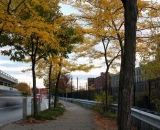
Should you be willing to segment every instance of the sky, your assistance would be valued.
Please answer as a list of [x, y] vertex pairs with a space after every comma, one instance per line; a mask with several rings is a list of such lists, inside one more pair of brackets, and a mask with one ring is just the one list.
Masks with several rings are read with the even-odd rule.
[[[26, 63], [16, 62], [10, 61], [9, 57], [8, 56], [4, 56], [0, 55], [0, 70], [4, 72], [17, 79], [18, 79], [18, 82], [24, 82], [31, 86], [32, 88], [32, 73], [30, 72], [32, 71], [23, 73], [22, 70], [24, 70], [30, 68], [31, 64], [32, 63]], [[101, 71], [102, 72], [105, 72], [105, 67], [101, 67], [103, 68], [93, 69], [88, 72], [88, 73], [80, 71], [73, 72], [71, 73], [73, 81], [73, 85], [77, 88], [77, 77], [78, 79], [78, 86], [81, 86], [85, 88], [85, 87], [87, 83], [87, 78], [94, 78], [100, 76]], [[64, 15], [68, 15], [74, 12], [75, 13], [77, 13], [74, 9], [69, 6], [65, 5], [61, 5], [61, 10]], [[37, 77], [36, 82], [38, 83], [36, 83], [38, 88], [44, 88], [45, 86], [43, 84], [43, 79], [38, 79]], [[81, 59], [81, 61], [85, 61], [87, 59]], [[95, 62], [95, 65], [99, 64], [97, 63], [99, 62]], [[157, 1], [160, 2], [160, 0]]]

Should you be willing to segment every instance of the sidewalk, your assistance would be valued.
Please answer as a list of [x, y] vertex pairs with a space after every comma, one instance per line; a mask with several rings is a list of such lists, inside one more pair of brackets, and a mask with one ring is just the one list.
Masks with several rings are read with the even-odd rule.
[[93, 112], [90, 110], [82, 107], [73, 103], [66, 102], [62, 101], [59, 101], [66, 106], [67, 106], [64, 115], [63, 115], [59, 117], [55, 120], [47, 121], [43, 123], [39, 124], [22, 125], [14, 123], [10, 123], [2, 126], [1, 125], [0, 130], [97, 130], [101, 128], [95, 124], [94, 121], [94, 112]]

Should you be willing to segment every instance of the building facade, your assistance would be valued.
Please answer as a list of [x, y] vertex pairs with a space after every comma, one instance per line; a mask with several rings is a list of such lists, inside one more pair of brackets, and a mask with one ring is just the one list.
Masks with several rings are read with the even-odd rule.
[[0, 70], [0, 89], [5, 90], [16, 90], [18, 89], [14, 88], [14, 84], [17, 84], [18, 82], [18, 80], [17, 79], [13, 77], [8, 74], [7, 74], [4, 72]]
[[111, 77], [111, 83], [112, 93], [115, 94], [113, 93], [118, 93], [119, 83], [119, 74], [112, 74]]
[[100, 90], [104, 89], [105, 87], [105, 73], [103, 72], [102, 71], [100, 76], [95, 78], [95, 89]]
[[[141, 67], [136, 67], [135, 70], [135, 74], [134, 79], [135, 77], [134, 81], [135, 79], [134, 92], [135, 96], [137, 97], [139, 94], [147, 89], [148, 89], [148, 83], [145, 78], [141, 76], [141, 75], [143, 71]], [[101, 72], [100, 76], [99, 76], [95, 78], [88, 78], [88, 86], [92, 86], [97, 90], [104, 90], [105, 86], [105, 73], [103, 72]], [[118, 95], [119, 87], [119, 73], [117, 74], [112, 74], [109, 79], [109, 89], [112, 89], [110, 90], [113, 95]]]
[[95, 78], [88, 78], [88, 86], [94, 86], [94, 84]]
[[100, 76], [99, 76], [95, 78], [88, 78], [88, 86], [92, 86], [97, 90], [101, 90], [105, 88], [105, 73], [103, 72], [101, 72]]
[[[135, 82], [134, 87], [135, 91], [134, 89], [135, 95], [136, 97], [142, 92], [147, 89], [148, 89], [148, 83], [147, 83], [145, 78], [141, 76], [141, 75], [143, 71], [144, 70], [140, 67], [136, 67], [135, 69], [134, 84]], [[118, 95], [116, 94], [118, 94], [119, 84], [119, 74], [113, 74], [111, 77], [111, 85], [113, 93], [114, 94]]]

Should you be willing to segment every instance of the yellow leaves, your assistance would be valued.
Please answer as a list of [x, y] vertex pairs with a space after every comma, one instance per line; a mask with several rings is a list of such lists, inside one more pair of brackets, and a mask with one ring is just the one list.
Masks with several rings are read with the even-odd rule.
[[[30, 38], [31, 34], [35, 33], [38, 37], [40, 37], [42, 42], [49, 43], [47, 42], [51, 43], [52, 41], [52, 39], [54, 43], [56, 41], [54, 37], [53, 32], [56, 28], [55, 22], [50, 24], [46, 23], [45, 24], [44, 17], [40, 16], [35, 10], [36, 6], [42, 6], [43, 10], [49, 11], [47, 10], [49, 10], [53, 12], [52, 3], [54, 7], [57, 5], [58, 5], [58, 1], [53, 1], [49, 3], [48, 2], [47, 0], [33, 0], [32, 3], [32, 5], [28, 0], [26, 1], [17, 1], [13, 0], [11, 5], [12, 9], [17, 8], [16, 12], [11, 13], [11, 15], [8, 15], [6, 11], [8, 2], [4, 1], [5, 4], [0, 3], [0, 7], [4, 7], [5, 8], [0, 8], [0, 21], [3, 21], [0, 23], [0, 27], [3, 27], [4, 32], [8, 32], [23, 36], [23, 37]], [[26, 19], [21, 19], [21, 16], [19, 15], [23, 15], [24, 12], [27, 17], [26, 13], [28, 13], [28, 17], [30, 15], [29, 12], [31, 12], [31, 16]], [[25, 2], [25, 7], [24, 5]], [[19, 7], [17, 6], [20, 5]], [[10, 11], [12, 11], [11, 9]], [[56, 20], [55, 21], [56, 23]]]
[[22, 82], [17, 84], [16, 85], [15, 87], [24, 94], [26, 95], [31, 94], [30, 86], [26, 83]]
[[146, 7], [150, 5], [149, 1], [147, 1], [137, 0], [137, 3], [138, 9], [142, 10], [140, 9], [144, 9], [144, 7]]
[[92, 85], [87, 87], [89, 88], [87, 89], [91, 90], [95, 90], [95, 89], [94, 85]]
[[80, 64], [76, 66], [72, 66], [71, 69], [73, 71], [78, 71], [76, 70], [82, 71], [89, 72], [89, 69], [90, 71], [93, 67], [94, 69], [94, 65], [88, 65], [84, 64]]

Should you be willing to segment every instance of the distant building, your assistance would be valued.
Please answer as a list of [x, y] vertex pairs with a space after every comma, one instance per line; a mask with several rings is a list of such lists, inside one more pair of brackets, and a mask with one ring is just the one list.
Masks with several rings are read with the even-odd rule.
[[95, 78], [95, 89], [101, 90], [105, 88], [105, 73], [103, 72], [102, 71], [100, 76]]
[[135, 78], [134, 76], [135, 80], [134, 78], [135, 84], [136, 97], [138, 95], [145, 90], [148, 89], [148, 82], [145, 81], [147, 80], [143, 77], [141, 75], [143, 71], [144, 70], [140, 67], [136, 67], [135, 70]]
[[[135, 88], [136, 94], [135, 92], [136, 96], [138, 95], [145, 90], [148, 89], [148, 88], [145, 78], [141, 76], [143, 69], [140, 67], [136, 67], [135, 70], [135, 74], [134, 78]], [[111, 77], [111, 84], [112, 90], [114, 94], [118, 94], [119, 84], [119, 74], [113, 74]]]
[[[135, 79], [135, 87], [134, 87], [136, 92], [135, 95], [136, 96], [138, 95], [145, 90], [148, 89], [148, 83], [147, 83], [145, 78], [141, 76], [143, 69], [140, 67], [136, 67], [135, 70], [135, 74], [134, 79], [135, 77], [134, 81]], [[104, 90], [105, 86], [105, 73], [103, 72], [101, 72], [100, 76], [99, 76], [95, 78], [88, 78], [88, 86], [92, 86], [97, 90]], [[119, 90], [119, 74], [112, 74], [109, 78], [109, 88], [113, 95], [117, 95]]]
[[88, 86], [94, 86], [94, 84], [95, 78], [88, 78]]
[[17, 79], [13, 77], [8, 74], [7, 74], [4, 72], [0, 70], [0, 89], [7, 90], [18, 90], [14, 87], [15, 86], [13, 85], [18, 83], [18, 80]]
[[95, 78], [88, 78], [88, 86], [95, 86], [93, 87], [97, 90], [100, 90], [105, 88], [105, 73], [103, 72], [101, 72], [101, 75]]
[[118, 93], [119, 83], [119, 74], [112, 74], [111, 77], [111, 86], [113, 94], [116, 93]]

